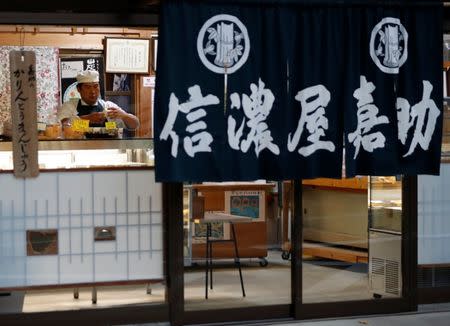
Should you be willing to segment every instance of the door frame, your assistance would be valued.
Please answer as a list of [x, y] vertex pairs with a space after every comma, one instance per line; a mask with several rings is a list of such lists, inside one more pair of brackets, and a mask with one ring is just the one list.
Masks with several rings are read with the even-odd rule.
[[[216, 323], [225, 322], [240, 322], [250, 320], [277, 319], [293, 319], [300, 320], [304, 319], [321, 318], [342, 317], [359, 315], [376, 314], [397, 313], [417, 310], [417, 177], [403, 177], [402, 182], [402, 288], [402, 298], [362, 300], [315, 303], [303, 303], [302, 296], [302, 227], [303, 223], [302, 204], [302, 185], [301, 180], [293, 181], [294, 212], [291, 225], [291, 305], [275, 305], [271, 306], [212, 310], [184, 311], [184, 324]], [[182, 238], [172, 240], [182, 244]], [[233, 316], [240, 316], [237, 321]]]
[[[302, 281], [293, 275], [292, 277], [296, 280], [292, 290], [297, 293], [293, 295], [293, 318], [300, 319], [352, 316], [360, 314], [375, 314], [404, 312], [417, 310], [417, 176], [408, 177], [402, 177], [402, 281], [402, 297], [400, 298], [373, 300], [362, 300], [335, 302], [313, 303], [303, 303], [301, 288]], [[293, 229], [295, 232], [292, 236], [293, 242], [299, 249], [294, 257], [292, 271], [302, 276], [301, 250], [302, 246], [302, 230], [303, 220], [301, 194], [301, 182], [294, 181], [294, 200], [295, 214], [300, 222], [294, 222]]]

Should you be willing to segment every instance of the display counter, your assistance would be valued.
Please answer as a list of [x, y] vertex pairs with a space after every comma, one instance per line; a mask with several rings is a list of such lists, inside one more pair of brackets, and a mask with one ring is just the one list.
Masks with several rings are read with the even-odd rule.
[[[153, 168], [154, 164], [153, 153], [153, 139], [112, 139], [98, 140], [69, 140], [39, 141], [38, 146], [39, 151], [38, 154], [39, 167], [41, 172], [51, 170], [108, 169], [113, 169], [124, 168], [128, 169], [137, 168]], [[0, 172], [12, 172], [13, 167], [12, 142], [0, 142]]]
[[[72, 150], [83, 149], [126, 149], [153, 148], [153, 140], [146, 138], [137, 138], [133, 139], [109, 139], [75, 140], [42, 140], [38, 142], [39, 150], [67, 150], [74, 149]], [[9, 141], [0, 141], [0, 151], [12, 151], [12, 143]]]
[[155, 182], [152, 154], [152, 139], [123, 140], [110, 140], [39, 141], [39, 158], [40, 174], [35, 178], [15, 178], [12, 172], [11, 143], [7, 142], [0, 143], [0, 232], [0, 290], [23, 289], [39, 287], [50, 287], [79, 286], [149, 282], [163, 279], [162, 212], [162, 185]]

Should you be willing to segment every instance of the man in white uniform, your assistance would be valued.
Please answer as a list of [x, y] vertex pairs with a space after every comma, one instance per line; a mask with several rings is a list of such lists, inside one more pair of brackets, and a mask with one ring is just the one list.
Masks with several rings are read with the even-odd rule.
[[105, 101], [99, 98], [100, 94], [99, 73], [94, 70], [85, 70], [77, 75], [77, 89], [82, 99], [71, 99], [63, 104], [57, 113], [59, 121], [64, 124], [78, 118], [85, 119], [90, 121], [89, 125], [92, 127], [104, 127], [106, 121], [112, 121], [116, 122], [116, 126], [129, 129], [136, 129], [139, 125], [139, 121], [137, 117], [125, 111], [111, 101]]

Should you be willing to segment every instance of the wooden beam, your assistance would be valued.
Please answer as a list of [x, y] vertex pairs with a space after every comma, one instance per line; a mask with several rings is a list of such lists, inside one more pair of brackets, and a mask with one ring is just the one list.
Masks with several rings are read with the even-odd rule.
[[40, 25], [58, 25], [71, 26], [75, 25], [94, 26], [129, 26], [152, 27], [158, 26], [158, 14], [154, 13], [132, 13], [128, 12], [116, 13], [105, 13], [101, 12], [97, 13], [55, 12], [54, 8], [52, 12], [31, 12], [31, 10], [25, 12], [17, 11], [0, 11], [0, 24], [17, 24]]

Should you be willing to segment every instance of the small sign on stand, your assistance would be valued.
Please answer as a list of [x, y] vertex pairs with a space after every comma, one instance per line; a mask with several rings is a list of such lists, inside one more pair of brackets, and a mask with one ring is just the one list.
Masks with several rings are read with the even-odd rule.
[[36, 177], [39, 175], [38, 154], [37, 112], [36, 85], [36, 56], [34, 51], [16, 51], [14, 50], [10, 52], [10, 71], [11, 93], [12, 140], [14, 176], [18, 178], [25, 178]]

